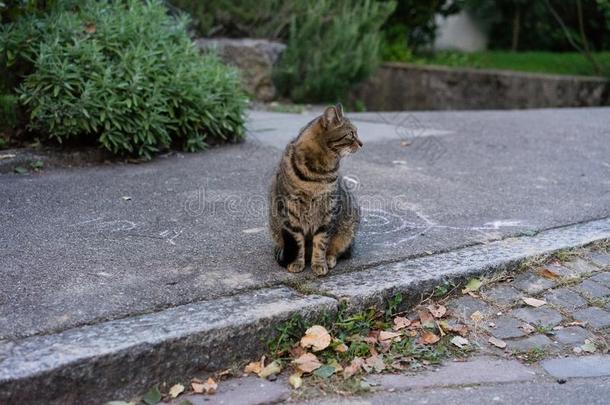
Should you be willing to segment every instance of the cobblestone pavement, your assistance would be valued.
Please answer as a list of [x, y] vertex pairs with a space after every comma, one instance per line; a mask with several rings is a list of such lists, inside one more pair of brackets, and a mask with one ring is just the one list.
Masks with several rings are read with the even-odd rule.
[[[610, 253], [607, 244], [559, 254], [550, 259], [529, 263], [518, 273], [493, 275], [486, 279], [478, 292], [445, 298], [444, 303], [453, 316], [468, 324], [471, 332], [468, 338], [473, 349], [468, 359], [450, 359], [440, 366], [413, 373], [368, 375], [365, 380], [370, 392], [361, 395], [325, 396], [318, 391], [306, 403], [360, 403], [364, 404], [405, 403], [522, 403], [560, 403], [565, 404], [606, 403], [610, 395]], [[237, 378], [221, 382], [215, 396], [191, 395], [180, 399], [176, 404], [186, 400], [193, 404], [259, 404], [281, 402], [298, 403], [308, 396], [294, 394], [284, 376], [272, 382], [252, 377]]]

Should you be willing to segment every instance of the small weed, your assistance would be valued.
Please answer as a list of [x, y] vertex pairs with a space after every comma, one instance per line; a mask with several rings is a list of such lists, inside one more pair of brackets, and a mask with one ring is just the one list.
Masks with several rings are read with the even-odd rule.
[[535, 332], [545, 335], [554, 335], [554, 333], [552, 327], [547, 325], [537, 324], [535, 325], [534, 326]]
[[9, 148], [8, 147], [8, 142], [5, 138], [1, 137], [0, 138], [0, 150]]
[[590, 306], [592, 306], [604, 309], [609, 302], [610, 302], [610, 298], [604, 297], [595, 297], [588, 296], [584, 297], [586, 298]]
[[44, 166], [44, 162], [40, 160], [35, 160], [37, 161], [31, 161], [29, 165], [30, 165], [30, 167], [33, 171], [38, 172], [42, 170]]
[[434, 288], [432, 296], [435, 298], [441, 298], [445, 296], [451, 292], [455, 287], [455, 284], [449, 281], [446, 281], [439, 285], [438, 285]]
[[538, 362], [543, 359], [547, 356], [547, 352], [543, 349], [536, 347], [526, 352], [521, 352], [514, 354], [519, 358], [526, 362], [526, 363], [530, 364]]
[[398, 310], [403, 301], [403, 297], [401, 293], [400, 292], [389, 298], [386, 306], [387, 308], [385, 313], [386, 315], [386, 319], [398, 313]]

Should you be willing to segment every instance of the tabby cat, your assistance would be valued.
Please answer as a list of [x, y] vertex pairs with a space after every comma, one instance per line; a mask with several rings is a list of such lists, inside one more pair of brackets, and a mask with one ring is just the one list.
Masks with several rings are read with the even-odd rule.
[[307, 260], [310, 264], [315, 275], [322, 276], [335, 266], [338, 258], [345, 257], [350, 254], [360, 218], [359, 208], [344, 178], [338, 174], [339, 164], [342, 157], [355, 152], [363, 145], [358, 137], [356, 127], [344, 116], [341, 104], [326, 108], [323, 114], [310, 122], [301, 130], [298, 136], [287, 145], [271, 185], [269, 206], [270, 230], [275, 246], [275, 257], [279, 264], [294, 273], [304, 271]]

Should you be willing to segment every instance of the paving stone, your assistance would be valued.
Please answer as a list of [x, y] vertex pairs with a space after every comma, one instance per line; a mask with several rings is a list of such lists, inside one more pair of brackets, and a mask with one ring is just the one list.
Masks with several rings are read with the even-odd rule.
[[610, 287], [610, 272], [605, 272], [598, 274], [588, 279], [604, 285], [607, 287]]
[[576, 311], [572, 314], [573, 318], [579, 321], [584, 322], [592, 326], [597, 329], [608, 327], [610, 327], [610, 312], [601, 309], [596, 307], [589, 307], [584, 309]]
[[568, 310], [572, 310], [583, 307], [587, 306], [588, 302], [580, 295], [578, 293], [567, 288], [558, 288], [560, 289], [551, 290], [542, 297], [548, 302], [552, 304], [557, 305], [563, 308]]
[[557, 284], [553, 280], [546, 279], [529, 272], [525, 272], [518, 275], [513, 282], [512, 285], [517, 288], [521, 290], [530, 294], [536, 294], [553, 287]]
[[509, 285], [503, 284], [482, 292], [481, 293], [484, 297], [490, 299], [495, 303], [501, 305], [511, 305], [522, 297], [523, 293], [513, 287]]
[[515, 309], [510, 314], [520, 319], [533, 325], [540, 325], [550, 327], [552, 327], [557, 325], [563, 320], [561, 315], [557, 310], [544, 306], [537, 308], [528, 308], [526, 307]]
[[547, 336], [540, 334], [536, 334], [522, 339], [513, 340], [506, 342], [509, 349], [514, 352], [527, 352], [533, 349], [545, 349], [551, 347], [554, 343]]
[[597, 271], [600, 270], [594, 265], [579, 257], [574, 259], [563, 263], [564, 266], [573, 270], [576, 275], [580, 275]]
[[546, 268], [562, 277], [573, 277], [577, 275], [577, 273], [572, 269], [564, 266], [559, 262], [550, 262], [552, 263], [548, 263], [541, 267], [542, 270], [542, 268]]
[[581, 327], [577, 326], [571, 326], [556, 331], [552, 339], [562, 344], [568, 345], [572, 345], [583, 344], [584, 340], [591, 337], [591, 333], [585, 329]]
[[507, 339], [521, 337], [526, 336], [526, 333], [519, 327], [525, 323], [512, 317], [506, 316], [505, 315], [492, 319], [496, 327], [491, 327], [486, 323], [485, 329], [491, 334], [495, 337], [499, 339]]
[[541, 362], [541, 366], [550, 374], [556, 378], [600, 377], [610, 376], [610, 355], [594, 355], [589, 356], [549, 359]]
[[585, 254], [586, 259], [601, 268], [605, 269], [610, 267], [610, 253], [603, 252], [597, 251], [590, 251]]
[[511, 382], [533, 380], [536, 376], [536, 372], [515, 360], [503, 360], [487, 357], [477, 357], [465, 362], [450, 362], [443, 365], [438, 370], [420, 373], [413, 375], [396, 375], [392, 374], [373, 376], [366, 379], [370, 382], [378, 383], [385, 389], [405, 390], [403, 389], [456, 385]]
[[192, 395], [182, 396], [172, 402], [172, 405], [178, 405], [184, 401], [187, 400], [194, 405], [228, 405], [232, 404], [257, 405], [276, 403], [286, 400], [290, 395], [290, 387], [288, 383], [279, 379], [273, 382], [256, 377], [248, 377], [244, 378], [231, 379], [218, 384], [218, 390], [215, 395]]
[[463, 296], [448, 304], [448, 308], [452, 310], [455, 315], [466, 320], [470, 320], [470, 315], [475, 312], [479, 311], [485, 315], [492, 314], [493, 310], [488, 304], [481, 300], [470, 296]]
[[610, 296], [610, 288], [606, 287], [603, 285], [594, 281], [588, 279], [575, 286], [574, 285], [573, 289], [578, 292], [587, 296], [595, 298], [601, 298]]

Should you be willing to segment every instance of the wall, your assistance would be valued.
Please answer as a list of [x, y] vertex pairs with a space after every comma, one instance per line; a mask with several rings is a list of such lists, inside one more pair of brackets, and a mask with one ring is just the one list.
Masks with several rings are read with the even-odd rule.
[[423, 110], [512, 109], [591, 106], [610, 105], [610, 81], [604, 78], [577, 76], [568, 76], [522, 73], [507, 71], [464, 69], [415, 65], [391, 62], [383, 64], [372, 77], [357, 86], [350, 95], [351, 99], [363, 102], [368, 110]]

